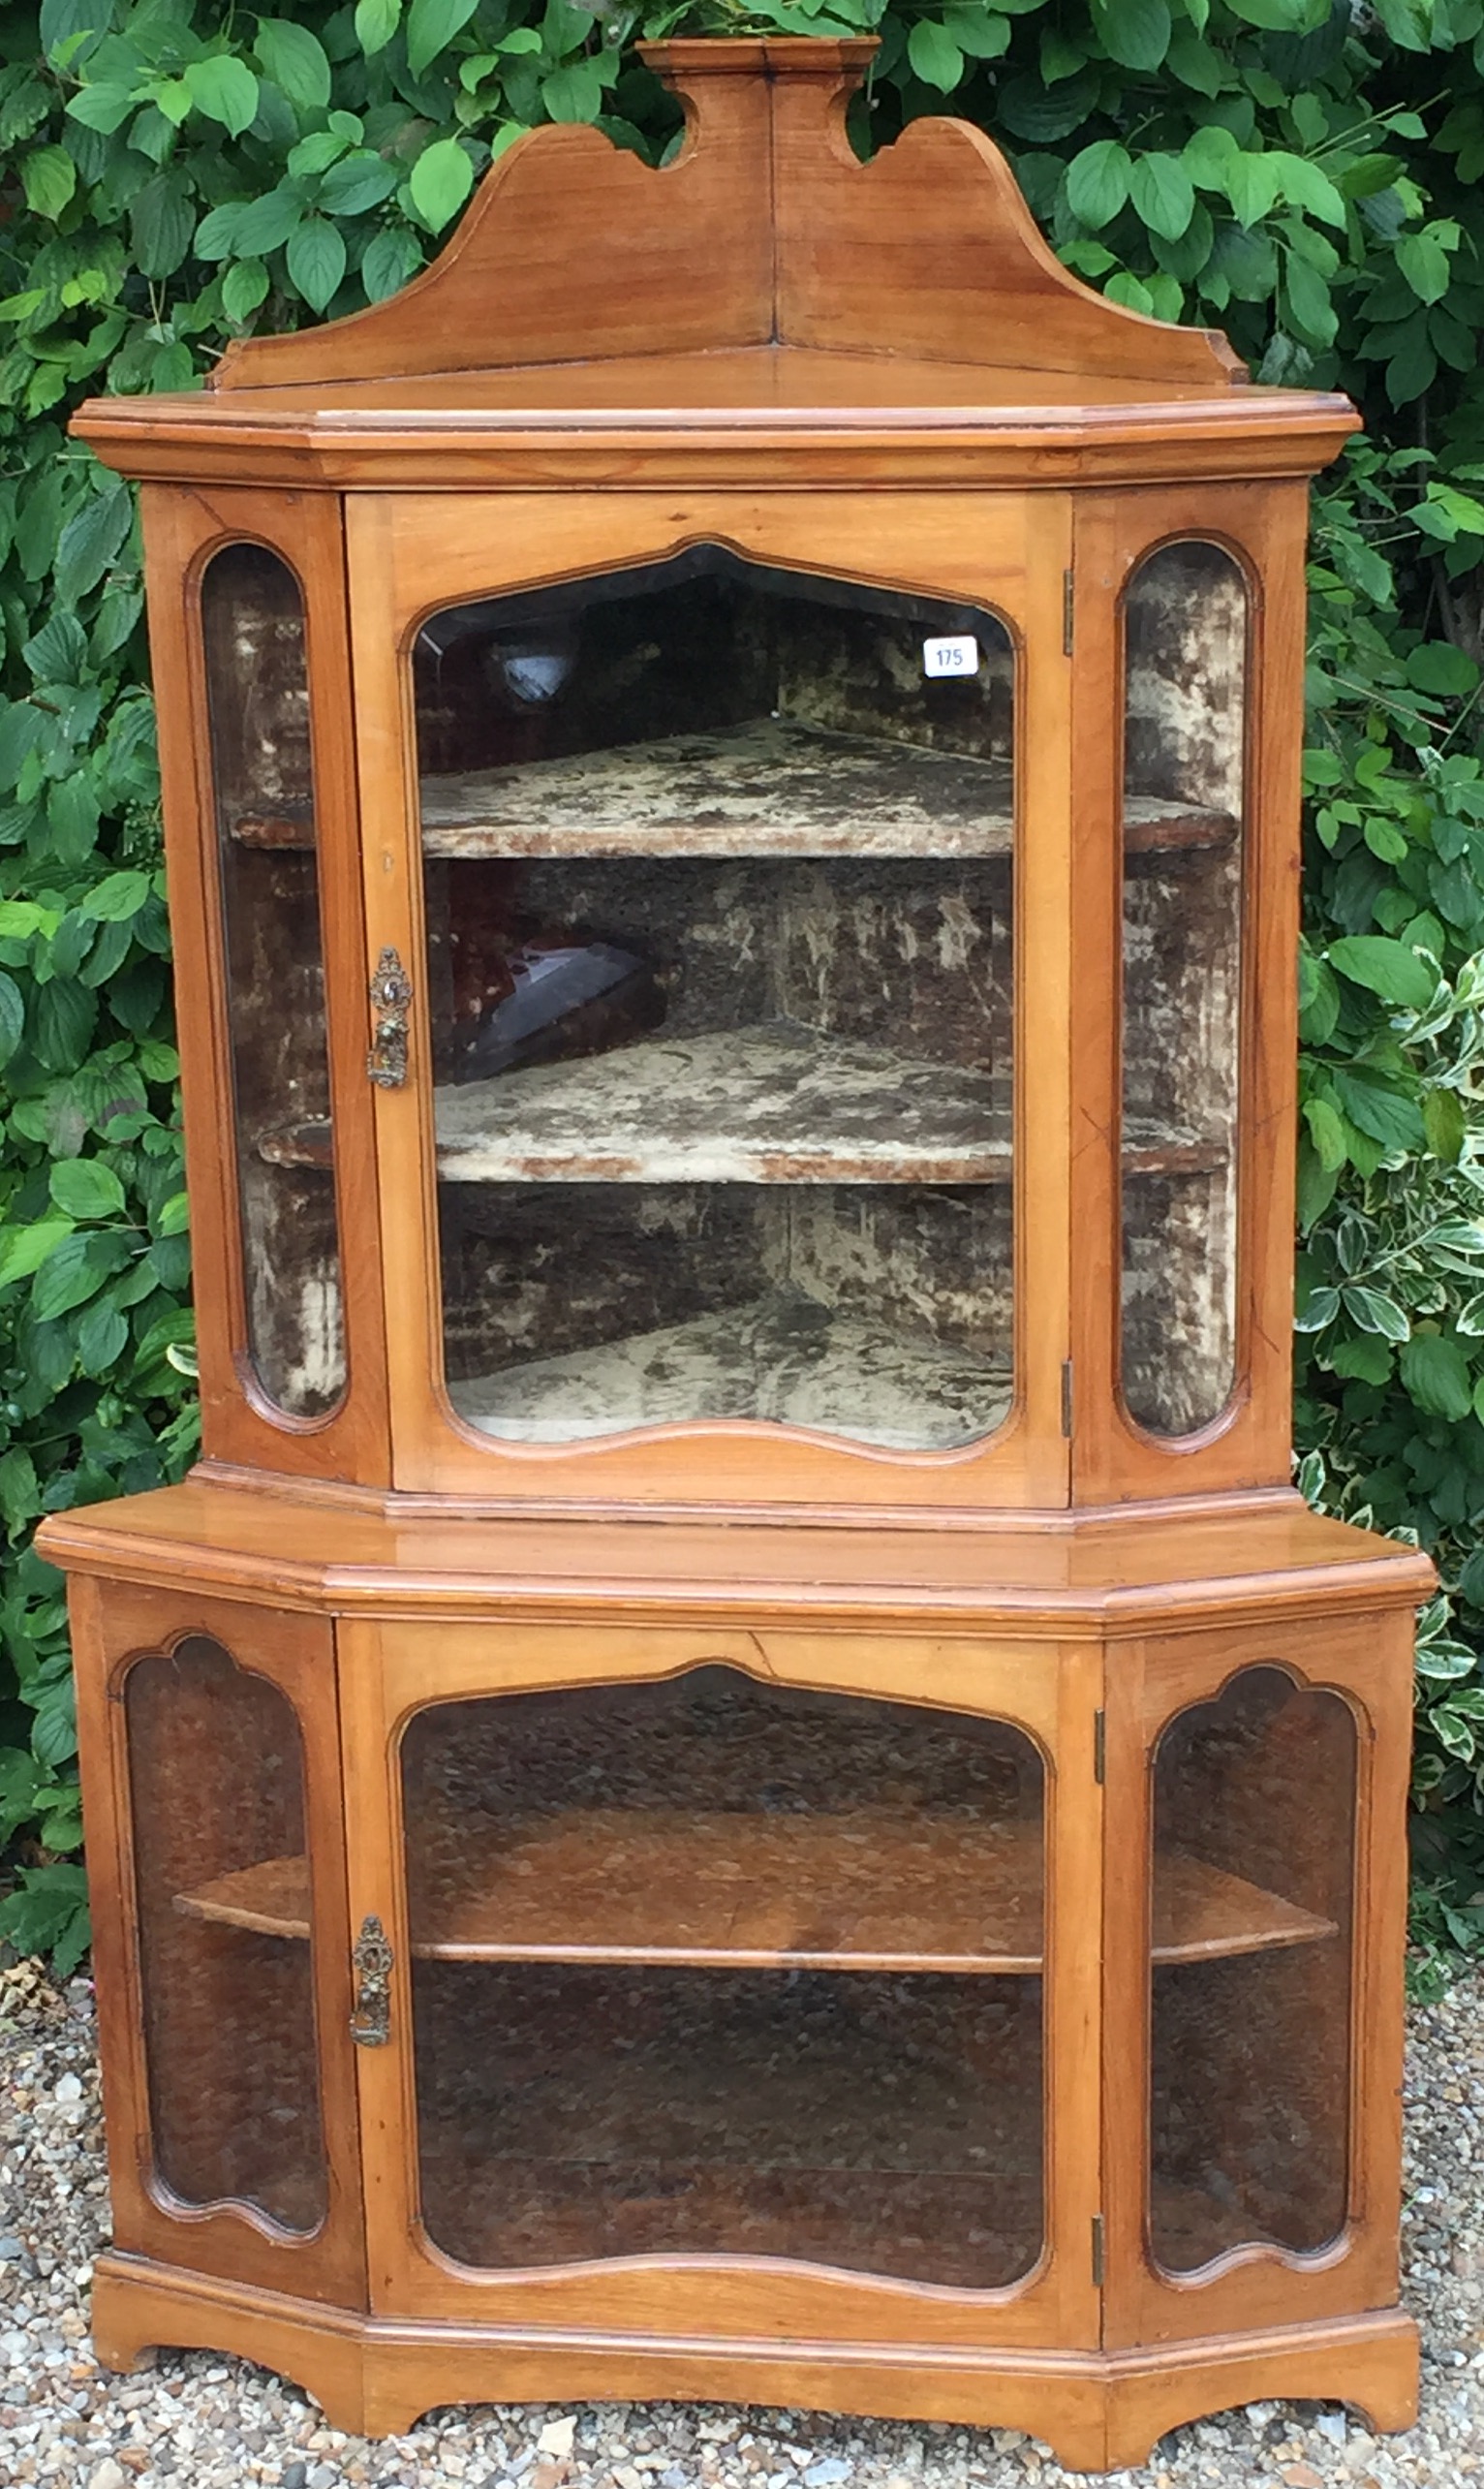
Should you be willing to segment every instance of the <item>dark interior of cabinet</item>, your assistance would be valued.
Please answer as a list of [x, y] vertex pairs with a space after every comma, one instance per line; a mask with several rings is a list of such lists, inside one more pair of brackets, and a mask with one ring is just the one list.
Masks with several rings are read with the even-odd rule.
[[[1122, 1389], [1131, 1415], [1157, 1434], [1183, 1436], [1218, 1417], [1235, 1384], [1246, 693], [1248, 609], [1244, 577], [1231, 556], [1214, 544], [1179, 543], [1162, 547], [1140, 566], [1126, 597], [1125, 856], [1123, 949], [1124, 1240]], [[1127, 837], [1127, 824], [1151, 798], [1177, 803], [1208, 825], [1204, 838], [1148, 847]], [[1190, 1143], [1190, 1164], [1147, 1174], [1130, 1164], [1150, 1128]]]
[[281, 1131], [327, 1121], [330, 1107], [324, 960], [315, 827], [304, 608], [299, 585], [282, 560], [263, 546], [241, 543], [215, 555], [201, 582], [201, 620], [217, 823], [230, 1058], [247, 1342], [258, 1381], [272, 1405], [296, 1417], [324, 1416], [342, 1397], [346, 1377], [340, 1258], [334, 1191], [324, 1170], [297, 1163], [275, 1145]]
[[135, 1875], [155, 2177], [167, 2193], [184, 2203], [247, 2202], [289, 2232], [309, 2233], [324, 2220], [327, 2201], [310, 1945], [181, 1909], [181, 1896], [305, 1846], [302, 1739], [291, 1703], [272, 1683], [238, 1667], [219, 1643], [195, 1634], [172, 1650], [138, 1659], [125, 1681]]
[[[1022, 1731], [926, 1708], [761, 1686], [717, 1665], [664, 1682], [432, 1705], [411, 1722], [402, 1745], [423, 2219], [434, 2243], [462, 2263], [504, 2266], [661, 2252], [781, 2255], [976, 2288], [1005, 2285], [1034, 2264], [1040, 2243], [1042, 1764]], [[532, 1869], [526, 1884], [500, 1880], [505, 1859]]]
[[1183, 1712], [1162, 1734], [1155, 1759], [1155, 1906], [1176, 1856], [1189, 1856], [1286, 1897], [1313, 1915], [1314, 1941], [1154, 1970], [1151, 2137], [1154, 2200], [1151, 2240], [1158, 2259], [1172, 2272], [1193, 2271], [1226, 2250], [1257, 2238], [1297, 2253], [1318, 2252], [1340, 2235], [1346, 2217], [1351, 2027], [1350, 1971], [1357, 1765], [1355, 1717], [1338, 1694], [1298, 1685], [1279, 1667], [1245, 1669], [1220, 1696]]
[[[447, 1376], [455, 1410], [488, 1433], [553, 1442], [677, 1417], [764, 1417], [911, 1448], [951, 1447], [989, 1432], [1009, 1407], [1012, 1321], [1011, 647], [1002, 624], [982, 611], [761, 568], [705, 546], [671, 563], [452, 610], [427, 626], [415, 656], [423, 800], [429, 1000], [437, 1081]], [[559, 958], [603, 962], [603, 988], [507, 1041], [511, 1003]], [[974, 669], [964, 680], [926, 680], [924, 642], [967, 639]]]

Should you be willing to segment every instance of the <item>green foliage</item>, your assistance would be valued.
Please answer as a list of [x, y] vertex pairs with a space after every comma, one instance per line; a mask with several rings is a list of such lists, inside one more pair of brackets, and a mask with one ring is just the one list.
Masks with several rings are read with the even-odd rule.
[[1300, 1420], [1309, 1491], [1435, 1551], [1449, 1594], [1429, 1619], [1419, 1672], [1419, 1817], [1427, 1942], [1471, 1945], [1484, 1929], [1484, 778], [1480, 745], [1484, 529], [1484, 0], [357, 0], [262, 16], [213, 0], [42, 0], [0, 16], [0, 1059], [9, 1095], [0, 1167], [0, 1509], [14, 1551], [0, 1606], [0, 1838], [15, 1844], [20, 1875], [0, 1926], [16, 1943], [76, 1948], [80, 1887], [64, 1631], [56, 1579], [25, 1547], [38, 1513], [176, 1475], [193, 1448], [187, 1270], [137, 547], [128, 494], [65, 440], [65, 413], [82, 393], [193, 387], [231, 337], [349, 312], [396, 291], [445, 239], [487, 164], [533, 125], [588, 120], [657, 164], [678, 143], [678, 111], [631, 51], [635, 33], [878, 30], [882, 44], [853, 130], [863, 151], [945, 102], [1000, 138], [1053, 245], [1081, 277], [1138, 312], [1223, 327], [1262, 380], [1349, 389], [1371, 430], [1322, 494], [1316, 525], [1309, 786], [1314, 817], [1304, 986]]

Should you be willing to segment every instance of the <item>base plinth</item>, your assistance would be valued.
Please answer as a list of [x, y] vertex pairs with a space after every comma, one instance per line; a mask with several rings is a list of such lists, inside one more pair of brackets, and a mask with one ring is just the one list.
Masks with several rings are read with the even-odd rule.
[[148, 2347], [201, 2349], [235, 2354], [279, 2371], [312, 2393], [333, 2427], [357, 2436], [404, 2434], [427, 2409], [454, 2403], [600, 2400], [722, 2400], [756, 2406], [1018, 2428], [1047, 2443], [1067, 2470], [1090, 2472], [1139, 2465], [1171, 2427], [1254, 2400], [1297, 2397], [1348, 2402], [1379, 2433], [1406, 2428], [1417, 2416], [1418, 2331], [1410, 2318], [1393, 2310], [1235, 2338], [1214, 2338], [1130, 2351], [983, 2350], [636, 2337], [399, 2321], [181, 2273], [139, 2258], [108, 2254], [95, 2267], [93, 2345], [104, 2367], [127, 2372]]

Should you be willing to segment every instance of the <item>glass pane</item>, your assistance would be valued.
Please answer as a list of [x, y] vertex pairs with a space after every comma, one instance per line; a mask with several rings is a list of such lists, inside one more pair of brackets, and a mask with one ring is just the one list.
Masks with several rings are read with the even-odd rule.
[[444, 611], [421, 634], [416, 667], [441, 1206], [447, 1380], [454, 1409], [474, 1427], [506, 1441], [564, 1442], [665, 1420], [752, 1417], [910, 1449], [950, 1448], [991, 1433], [1010, 1405], [1012, 1337], [1012, 648], [1003, 622], [984, 611], [766, 569], [705, 546], [668, 563]]
[[1005, 1725], [903, 1705], [765, 1688], [718, 1665], [666, 1681], [439, 1705], [417, 1715], [403, 1744], [422, 2214], [431, 2240], [460, 2263], [493, 2268], [665, 2252], [779, 2255], [967, 2287], [1001, 2287], [1032, 2269], [1042, 2244], [1042, 1763], [1026, 1736]]
[[1130, 1416], [1158, 1435], [1185, 1436], [1218, 1417], [1231, 1394], [1235, 1376], [1247, 590], [1232, 556], [1209, 544], [1167, 544], [1139, 567], [1126, 600], [1127, 698], [1124, 795], [1122, 1388]]
[[231, 2199], [252, 2204], [288, 2232], [312, 2232], [325, 2217], [326, 2168], [320, 2108], [305, 1857], [303, 1755], [297, 1721], [287, 1697], [267, 1680], [239, 1668], [217, 1642], [199, 1634], [130, 1668], [125, 1691], [153, 2161], [160, 2183], [181, 2202], [198, 2205]]
[[324, 1416], [341, 1400], [346, 1385], [341, 1272], [332, 1167], [324, 963], [316, 852], [304, 611], [299, 585], [281, 558], [262, 545], [241, 543], [215, 555], [202, 577], [201, 611], [218, 832], [247, 1333], [253, 1366], [266, 1399], [290, 1416]]
[[1342, 2231], [1346, 2214], [1356, 1735], [1352, 1712], [1336, 1693], [1300, 1688], [1277, 1666], [1243, 1670], [1219, 1697], [1182, 1712], [1160, 1737], [1155, 1766], [1155, 1816], [1151, 2234], [1156, 2260], [1172, 2272], [1190, 2272], [1236, 2246], [1261, 2241], [1296, 2252], [1320, 2251]]

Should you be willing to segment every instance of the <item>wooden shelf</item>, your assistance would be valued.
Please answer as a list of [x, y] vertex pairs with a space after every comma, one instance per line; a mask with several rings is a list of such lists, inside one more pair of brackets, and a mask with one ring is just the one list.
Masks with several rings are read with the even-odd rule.
[[1007, 1414], [1013, 1391], [1005, 1367], [921, 1333], [904, 1333], [869, 1317], [836, 1311], [795, 1291], [777, 1291], [734, 1308], [449, 1384], [452, 1407], [467, 1423], [501, 1440], [536, 1444], [578, 1441], [664, 1423], [743, 1418], [798, 1426], [879, 1446], [924, 1450], [953, 1448], [992, 1433]]
[[[457, 857], [580, 856], [1009, 856], [1014, 837], [1010, 766], [873, 736], [843, 733], [778, 717], [714, 734], [684, 734], [469, 774], [426, 776], [420, 786], [422, 843], [427, 855]], [[1234, 834], [1230, 817], [1163, 798], [1131, 795], [1126, 809], [1126, 844], [1132, 849], [1221, 845]]]
[[813, 1182], [966, 1183], [1008, 1180], [1011, 1170], [1007, 1084], [986, 1073], [908, 1056], [878, 1045], [830, 1040], [799, 1025], [782, 1021], [683, 1038], [653, 1037], [601, 1055], [563, 1061], [435, 1091], [439, 1172], [451, 1181]]
[[[666, 1813], [594, 1809], [479, 1827], [476, 1823], [410, 1828], [414, 1953], [418, 1959], [1032, 1976], [1042, 1969], [1042, 1836], [1036, 1824], [881, 1814], [803, 1815]], [[1192, 1856], [1171, 1852], [1160, 1862], [1153, 1953], [1157, 1965], [1184, 1964], [1284, 1948], [1335, 1936], [1335, 1923]], [[176, 1898], [186, 1915], [286, 1938], [308, 1937], [308, 1862], [294, 1856], [263, 1861]]]
[[[1008, 1083], [996, 1074], [907, 1055], [874, 1044], [831, 1039], [792, 1022], [779, 1021], [682, 1038], [658, 1036], [614, 1049], [434, 1091], [439, 1174], [459, 1183], [556, 1181], [964, 1184], [1009, 1182], [1012, 1172]], [[1122, 1161], [1126, 1176], [1210, 1172], [1223, 1162], [1222, 1147], [1186, 1134], [1134, 1126]], [[273, 1130], [259, 1138], [259, 1154], [272, 1165], [330, 1167], [331, 1127], [319, 1122]]]

